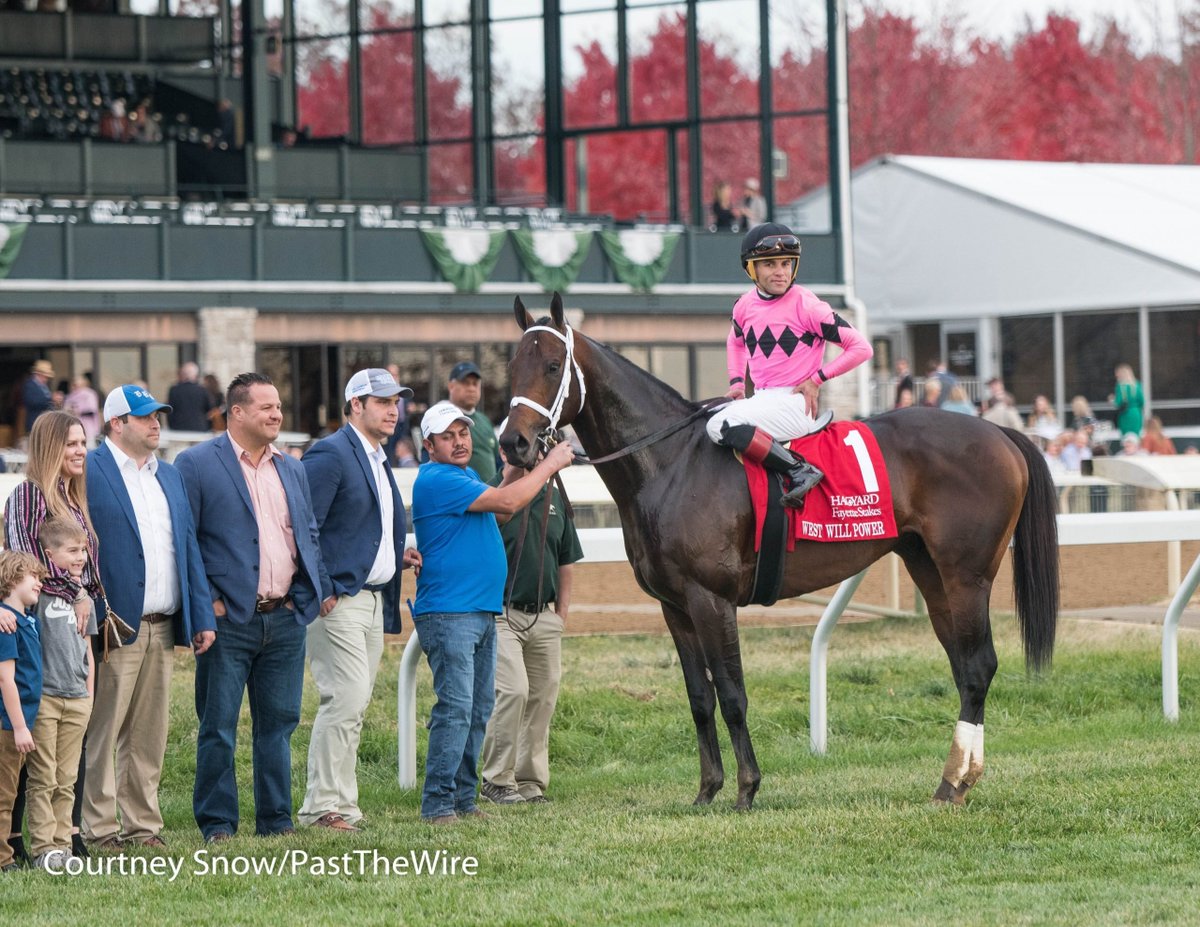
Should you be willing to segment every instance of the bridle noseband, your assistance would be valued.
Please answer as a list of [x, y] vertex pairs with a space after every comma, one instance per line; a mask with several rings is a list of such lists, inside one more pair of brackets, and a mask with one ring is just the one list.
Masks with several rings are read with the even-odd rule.
[[514, 396], [510, 403], [510, 409], [524, 404], [548, 419], [549, 423], [542, 433], [542, 440], [556, 432], [566, 402], [570, 396], [571, 374], [573, 369], [578, 380], [580, 393], [579, 410], [582, 410], [586, 396], [586, 386], [582, 369], [575, 358], [573, 330], [570, 325], [564, 322], [565, 334], [552, 327], [543, 325], [532, 325], [525, 329], [526, 335], [530, 332], [544, 331], [563, 341], [566, 350], [562, 379], [553, 403], [549, 409], [533, 400], [523, 396]]

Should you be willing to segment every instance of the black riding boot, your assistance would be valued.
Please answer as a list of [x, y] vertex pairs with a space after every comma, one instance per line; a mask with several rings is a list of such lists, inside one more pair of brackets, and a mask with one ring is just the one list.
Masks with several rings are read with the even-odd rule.
[[791, 483], [790, 488], [780, 501], [785, 508], [802, 508], [804, 496], [823, 479], [824, 473], [806, 460], [790, 451], [754, 425], [726, 425], [722, 425], [722, 443], [737, 450], [769, 470], [785, 474]]

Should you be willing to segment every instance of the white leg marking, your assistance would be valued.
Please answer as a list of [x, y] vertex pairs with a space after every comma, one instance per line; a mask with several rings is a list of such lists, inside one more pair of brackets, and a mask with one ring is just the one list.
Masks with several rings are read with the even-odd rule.
[[[952, 787], [956, 788], [960, 785], [968, 771], [976, 735], [976, 725], [962, 721], [958, 721], [955, 727], [950, 751], [944, 768], [943, 777]], [[982, 750], [982, 741], [980, 741], [980, 750]]]
[[968, 771], [964, 780], [968, 786], [974, 785], [982, 776], [984, 767], [984, 724], [976, 725], [976, 733], [971, 747]]

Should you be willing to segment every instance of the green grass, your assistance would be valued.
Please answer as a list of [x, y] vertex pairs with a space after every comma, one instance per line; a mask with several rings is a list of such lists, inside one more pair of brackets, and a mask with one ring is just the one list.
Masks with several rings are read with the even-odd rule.
[[[178, 663], [163, 800], [172, 855], [185, 861], [177, 882], [145, 876], [57, 878], [29, 871], [0, 879], [0, 909], [5, 923], [234, 924], [777, 924], [1193, 924], [1200, 879], [1200, 790], [1197, 785], [1200, 647], [1188, 639], [1181, 651], [1182, 722], [1171, 726], [1161, 719], [1158, 629], [1065, 624], [1052, 674], [1042, 680], [1025, 677], [1012, 620], [998, 622], [1000, 666], [988, 705], [987, 771], [962, 810], [931, 806], [958, 709], [947, 663], [926, 621], [893, 621], [843, 626], [835, 632], [830, 663], [830, 753], [819, 759], [807, 751], [809, 629], [759, 630], [744, 633], [752, 732], [764, 779], [753, 813], [733, 813], [735, 768], [725, 737], [727, 787], [709, 809], [691, 806], [698, 780], [695, 738], [670, 640], [656, 637], [576, 638], [566, 641], [564, 687], [552, 737], [553, 804], [496, 809], [491, 820], [436, 831], [418, 821], [417, 796], [395, 786], [395, 650], [388, 653], [363, 741], [359, 778], [370, 829], [347, 838], [305, 830], [290, 840], [241, 837], [221, 847], [228, 856], [277, 857], [293, 846], [316, 858], [375, 848], [389, 855], [435, 848], [478, 858], [477, 876], [216, 876], [195, 874], [192, 854], [203, 847], [189, 813], [195, 742], [188, 660]], [[308, 728], [316, 706], [310, 686], [293, 753], [296, 802], [302, 797]], [[238, 743], [243, 816], [252, 822], [247, 724]], [[426, 669], [419, 693], [423, 712], [431, 702]]]

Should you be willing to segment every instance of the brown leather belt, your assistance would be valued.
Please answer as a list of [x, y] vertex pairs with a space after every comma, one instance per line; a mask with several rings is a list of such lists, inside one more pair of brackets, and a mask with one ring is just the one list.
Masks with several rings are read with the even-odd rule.
[[174, 617], [172, 614], [156, 613], [151, 613], [141, 616], [141, 622], [152, 625], [164, 622], [169, 621]]
[[274, 611], [291, 603], [291, 599], [287, 594], [276, 598], [264, 599], [260, 599], [256, 602], [255, 611], [258, 613], [265, 613]]

